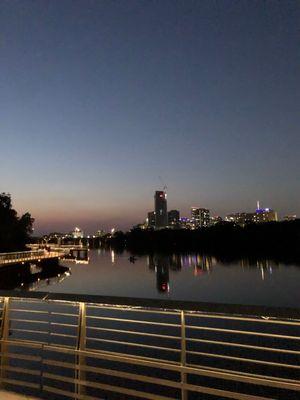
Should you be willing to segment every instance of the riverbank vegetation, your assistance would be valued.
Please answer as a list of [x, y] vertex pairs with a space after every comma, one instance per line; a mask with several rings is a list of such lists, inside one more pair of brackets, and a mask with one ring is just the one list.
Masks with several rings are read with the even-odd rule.
[[6, 193], [0, 193], [0, 252], [5, 252], [23, 250], [28, 242], [33, 229], [33, 224], [34, 220], [29, 213], [25, 213], [25, 214], [19, 217], [16, 210], [13, 209], [12, 206], [11, 196]]
[[174, 229], [150, 230], [134, 229], [127, 233], [117, 232], [111, 237], [107, 237], [105, 240], [107, 244], [117, 247], [124, 247], [133, 252], [165, 251], [178, 252], [203, 251], [216, 254], [236, 254], [269, 255], [300, 256], [300, 220], [293, 221], [273, 222], [259, 224], [249, 224], [244, 227], [230, 223], [220, 223], [211, 227], [194, 230]]

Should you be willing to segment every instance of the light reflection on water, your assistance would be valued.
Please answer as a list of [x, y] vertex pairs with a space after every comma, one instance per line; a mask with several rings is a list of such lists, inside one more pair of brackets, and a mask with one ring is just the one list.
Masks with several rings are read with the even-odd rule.
[[298, 307], [300, 299], [299, 291], [300, 273], [300, 266], [295, 264], [286, 264], [268, 259], [242, 259], [234, 261], [204, 254], [152, 254], [133, 257], [127, 251], [119, 253], [115, 250], [100, 249], [89, 251], [89, 265], [62, 263], [60, 264], [70, 267], [71, 275], [62, 282], [48, 286], [49, 291], [133, 297], [164, 298], [183, 300], [245, 304], [253, 304]]
[[60, 261], [61, 267], [49, 267], [43, 270], [31, 266], [26, 273], [20, 269], [21, 273], [10, 272], [1, 275], [6, 278], [1, 280], [1, 289], [32, 290], [87, 294], [151, 298], [167, 298], [172, 299], [211, 302], [299, 307], [300, 297], [299, 293], [300, 271], [300, 266], [295, 264], [287, 264], [268, 259], [254, 259], [244, 258], [235, 261], [205, 254], [151, 254], [139, 256], [133, 256], [127, 252], [119, 252], [115, 250], [100, 249], [89, 251], [88, 258], [80, 263], [75, 263], [70, 260]]

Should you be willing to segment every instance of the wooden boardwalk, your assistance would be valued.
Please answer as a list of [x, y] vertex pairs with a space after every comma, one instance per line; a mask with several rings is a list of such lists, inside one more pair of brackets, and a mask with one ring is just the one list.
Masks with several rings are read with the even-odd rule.
[[63, 251], [67, 253], [73, 250], [76, 250], [85, 251], [89, 250], [89, 246], [84, 245], [80, 245], [70, 244], [69, 245], [63, 244], [56, 244], [50, 243], [46, 244], [38, 243], [40, 244], [33, 243], [35, 244], [27, 244], [26, 247], [32, 250], [49, 249], [52, 251]]
[[43, 260], [58, 259], [64, 256], [63, 252], [54, 251], [40, 250], [35, 250], [33, 251], [12, 252], [6, 253], [0, 253], [0, 267], [16, 264], [21, 264], [27, 262], [39, 262]]

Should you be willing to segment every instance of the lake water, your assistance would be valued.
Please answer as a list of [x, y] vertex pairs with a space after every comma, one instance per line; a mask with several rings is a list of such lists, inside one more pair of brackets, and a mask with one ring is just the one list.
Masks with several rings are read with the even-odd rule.
[[134, 260], [129, 259], [130, 255], [128, 252], [118, 253], [112, 250], [89, 250], [89, 264], [83, 264], [61, 261], [61, 265], [70, 268], [70, 270], [50, 279], [33, 280], [27, 290], [35, 290], [70, 293], [168, 299], [260, 305], [299, 307], [300, 299], [300, 265], [279, 263], [271, 260], [253, 260], [243, 259], [233, 262], [224, 262], [215, 257], [197, 254], [167, 255], [155, 254], [151, 256], [139, 256]]

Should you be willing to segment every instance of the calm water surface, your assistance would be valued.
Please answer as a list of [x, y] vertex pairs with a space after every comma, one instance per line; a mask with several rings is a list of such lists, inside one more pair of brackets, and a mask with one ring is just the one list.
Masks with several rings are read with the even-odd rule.
[[114, 251], [100, 249], [89, 251], [89, 264], [78, 264], [62, 261], [61, 265], [71, 268], [69, 273], [63, 273], [58, 278], [41, 280], [33, 284], [30, 289], [58, 292], [152, 298], [156, 298], [244, 304], [299, 307], [300, 299], [300, 266], [274, 262], [270, 260], [251, 260], [243, 259], [233, 262], [223, 262], [214, 257], [194, 254], [182, 255], [164, 255], [140, 256], [135, 260], [129, 260], [130, 254], [126, 252], [119, 254]]

